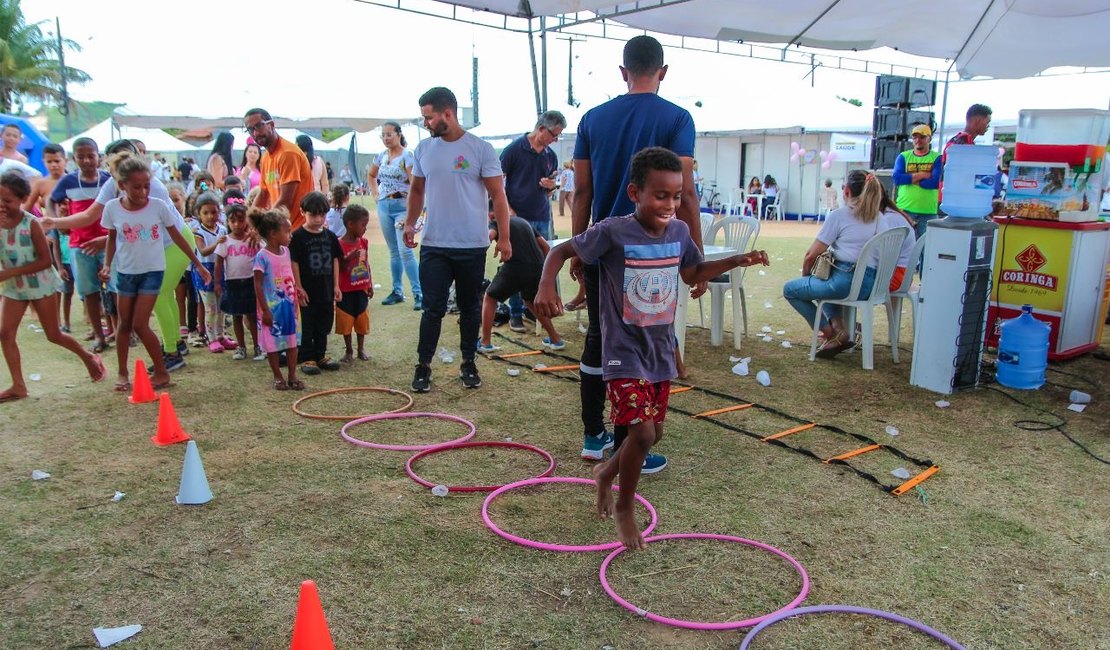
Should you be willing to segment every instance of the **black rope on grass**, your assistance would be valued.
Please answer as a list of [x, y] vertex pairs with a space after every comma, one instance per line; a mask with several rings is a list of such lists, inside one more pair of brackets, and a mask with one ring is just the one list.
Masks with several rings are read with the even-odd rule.
[[1047, 415], [1060, 421], [1054, 424], [1043, 420], [1016, 420], [1012, 422], [1013, 426], [1022, 430], [1036, 432], [1051, 431], [1055, 430], [1090, 457], [1103, 464], [1110, 465], [1110, 460], [1101, 457], [1093, 452], [1081, 442], [1072, 437], [1064, 427], [1067, 423], [1067, 419], [1048, 410], [1028, 403], [1001, 389], [989, 385], [984, 388], [997, 393], [1022, 406]]
[[[814, 428], [820, 428], [847, 436], [869, 445], [878, 444], [900, 459], [924, 468], [933, 467], [933, 461], [915, 458], [890, 445], [882, 444], [865, 435], [845, 430], [834, 425], [818, 424], [766, 405], [750, 402], [754, 408], [770, 413], [791, 421], [806, 424], [815, 424]], [[859, 469], [845, 460], [832, 460], [827, 464], [836, 464], [846, 467], [862, 478], [872, 482], [885, 491], [890, 492], [897, 487], [885, 484], [872, 474]], [[711, 417], [698, 418], [723, 428], [762, 441], [766, 435], [739, 427]], [[672, 385], [687, 387], [708, 395], [737, 402], [750, 403], [733, 395], [698, 386], [672, 381]], [[822, 462], [826, 460], [813, 451], [803, 447], [790, 445], [777, 439], [766, 442]], [[511, 359], [506, 359], [492, 354], [490, 358], [533, 371], [533, 366]], [[566, 354], [562, 354], [544, 349], [545, 355], [580, 364], [579, 359]], [[536, 350], [523, 341], [495, 332], [498, 337], [528, 350]], [[677, 407], [672, 404], [667, 410], [692, 417], [695, 413]], [[553, 373], [545, 373], [557, 378], [577, 383], [579, 378]]]

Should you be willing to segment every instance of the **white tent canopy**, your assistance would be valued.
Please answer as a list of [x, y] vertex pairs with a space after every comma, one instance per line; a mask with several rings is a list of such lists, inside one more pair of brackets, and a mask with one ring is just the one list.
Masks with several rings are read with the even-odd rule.
[[140, 140], [146, 145], [148, 152], [183, 152], [196, 150], [194, 146], [171, 136], [159, 129], [151, 129], [125, 126], [119, 127], [119, 135], [113, 133], [112, 120], [108, 119], [75, 136], [60, 143], [67, 152], [71, 152], [73, 143], [77, 138], [85, 137], [93, 139], [101, 149], [114, 140], [119, 138], [136, 139]]
[[926, 5], [865, 0], [778, 0], [774, 2], [742, 2], [738, 0], [671, 0], [641, 1], [614, 5], [612, 0], [453, 0], [450, 4], [517, 17], [560, 16], [547, 24], [551, 30], [599, 16], [634, 28], [660, 33], [718, 40], [798, 45], [829, 50], [865, 50], [888, 47], [913, 55], [953, 61], [960, 77], [1024, 78], [1058, 66], [1110, 66], [1110, 0], [933, 0]]

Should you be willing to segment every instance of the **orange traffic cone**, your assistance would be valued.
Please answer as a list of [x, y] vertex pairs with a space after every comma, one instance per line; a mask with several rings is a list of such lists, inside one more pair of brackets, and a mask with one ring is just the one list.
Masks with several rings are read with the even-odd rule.
[[144, 363], [141, 358], [137, 358], [135, 362], [135, 367], [133, 383], [133, 391], [128, 401], [133, 404], [145, 403], [154, 401], [158, 398], [154, 391]]
[[302, 583], [290, 650], [334, 650], [334, 644], [330, 634], [314, 581], [308, 579]]
[[159, 415], [156, 435], [151, 437], [152, 442], [160, 446], [166, 446], [190, 440], [190, 436], [184, 433], [176, 414], [168, 393], [160, 393]]

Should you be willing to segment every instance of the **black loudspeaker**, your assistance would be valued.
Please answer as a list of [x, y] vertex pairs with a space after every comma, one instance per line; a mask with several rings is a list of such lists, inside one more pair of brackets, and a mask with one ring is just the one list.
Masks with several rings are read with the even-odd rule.
[[931, 106], [935, 104], [936, 90], [936, 81], [917, 78], [888, 75], [879, 75], [876, 80], [875, 107], [912, 108]]
[[886, 169], [888, 170], [893, 168], [897, 156], [902, 152], [912, 148], [912, 146], [906, 138], [897, 138], [895, 139], [873, 139], [870, 168], [874, 170]]
[[873, 130], [874, 137], [881, 138], [907, 138], [915, 125], [922, 124], [934, 129], [934, 113], [925, 111], [916, 111], [907, 109], [877, 108], [874, 113]]

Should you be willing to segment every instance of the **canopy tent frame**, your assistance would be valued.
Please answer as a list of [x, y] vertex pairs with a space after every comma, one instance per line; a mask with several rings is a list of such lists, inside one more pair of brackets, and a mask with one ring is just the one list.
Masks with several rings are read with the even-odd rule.
[[[193, 129], [201, 128], [224, 129], [243, 128], [243, 116], [219, 117], [138, 115], [116, 109], [111, 116], [113, 129], [118, 130], [119, 126], [130, 126], [146, 128], [170, 128]], [[416, 123], [415, 118], [409, 117], [402, 118], [318, 117], [301, 119], [273, 116], [275, 128], [290, 128], [304, 131], [327, 129], [349, 129], [361, 132], [369, 132], [389, 121], [395, 121], [399, 123]]]

